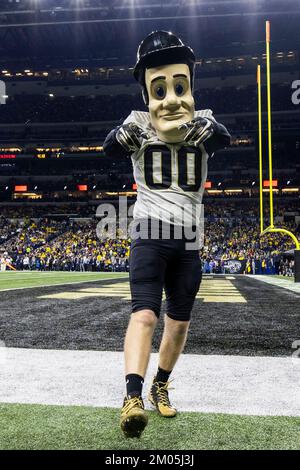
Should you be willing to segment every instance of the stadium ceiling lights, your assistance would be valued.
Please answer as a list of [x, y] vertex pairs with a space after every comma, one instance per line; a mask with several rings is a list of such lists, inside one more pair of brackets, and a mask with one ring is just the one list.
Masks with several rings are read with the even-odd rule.
[[[144, 0], [129, 1], [119, 0], [118, 4], [107, 1], [96, 6], [90, 6], [83, 0], [77, 0], [62, 7], [49, 5], [47, 1], [41, 3], [39, 10], [40, 14], [47, 19], [43, 21], [36, 19], [36, 8], [30, 3], [28, 7], [24, 1], [24, 8], [20, 10], [15, 7], [8, 7], [4, 14], [13, 16], [13, 21], [0, 24], [0, 29], [22, 27], [42, 27], [47, 25], [51, 26], [76, 24], [103, 23], [111, 22], [116, 23], [132, 21], [143, 21], [178, 20], [180, 11], [180, 19], [212, 18], [247, 17], [258, 17], [292, 15], [300, 14], [299, 3], [294, 0], [284, 0], [285, 8], [281, 8], [282, 0], [262, 0], [256, 5], [256, 1], [242, 0], [216, 0], [182, 1], [152, 2]], [[80, 13], [86, 14], [84, 18]], [[124, 12], [124, 17], [120, 16]]]

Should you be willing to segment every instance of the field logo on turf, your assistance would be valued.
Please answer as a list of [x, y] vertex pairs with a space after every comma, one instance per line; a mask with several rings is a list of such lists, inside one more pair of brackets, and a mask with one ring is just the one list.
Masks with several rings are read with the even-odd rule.
[[[140, 217], [138, 221], [133, 220], [133, 210], [134, 206], [131, 202], [128, 206], [128, 201], [126, 196], [120, 196], [118, 211], [114, 205], [107, 203], [101, 204], [97, 207], [96, 216], [99, 221], [96, 228], [97, 238], [102, 241], [108, 239], [129, 239], [136, 240], [140, 238], [156, 240], [161, 239], [168, 240], [172, 239], [185, 240], [185, 245], [187, 250], [196, 250], [203, 246], [204, 240], [204, 205], [195, 203], [191, 204], [188, 203], [181, 206], [171, 205], [166, 209], [148, 201], [144, 209], [146, 214], [144, 218]], [[171, 232], [172, 225], [174, 227]]]
[[4, 81], [0, 80], [0, 105], [2, 104], [6, 104], [6, 97], [7, 99], [6, 90], [6, 85]]
[[300, 103], [300, 80], [296, 80], [292, 82], [292, 89], [295, 90], [292, 94], [291, 100], [294, 105], [299, 105]]
[[7, 350], [5, 342], [0, 340], [0, 366], [5, 364], [7, 360]]
[[299, 361], [300, 357], [300, 340], [297, 340], [292, 343], [292, 349], [296, 349], [297, 350], [292, 353], [292, 360], [295, 365], [299, 365], [300, 363]]

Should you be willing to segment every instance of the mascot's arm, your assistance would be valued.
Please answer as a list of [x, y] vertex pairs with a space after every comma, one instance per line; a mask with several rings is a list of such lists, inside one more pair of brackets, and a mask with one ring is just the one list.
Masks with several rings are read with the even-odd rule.
[[117, 156], [124, 157], [128, 156], [128, 152], [118, 141], [116, 137], [117, 133], [121, 126], [119, 126], [111, 131], [107, 136], [104, 142], [103, 147], [105, 153], [108, 157], [112, 157], [112, 158]]
[[230, 135], [228, 131], [224, 125], [217, 122], [217, 121], [213, 120], [213, 127], [214, 131], [210, 138], [208, 139], [204, 142], [204, 146], [208, 154], [211, 155], [218, 150], [225, 148], [230, 145], [231, 136]]

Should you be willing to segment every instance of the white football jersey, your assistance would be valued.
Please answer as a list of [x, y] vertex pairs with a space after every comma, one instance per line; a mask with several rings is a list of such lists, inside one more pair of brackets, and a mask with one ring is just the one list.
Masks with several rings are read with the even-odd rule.
[[[134, 219], [155, 218], [167, 223], [189, 227], [193, 225], [199, 225], [201, 214], [201, 206], [205, 183], [207, 176], [207, 165], [208, 155], [203, 144], [197, 147], [182, 143], [171, 144], [160, 141], [150, 121], [150, 116], [148, 112], [132, 111], [123, 124], [134, 123], [146, 131], [150, 138], [143, 140], [141, 148], [131, 155], [134, 177], [137, 187], [137, 197], [133, 214]], [[213, 119], [212, 110], [195, 111], [195, 117], [206, 117]]]

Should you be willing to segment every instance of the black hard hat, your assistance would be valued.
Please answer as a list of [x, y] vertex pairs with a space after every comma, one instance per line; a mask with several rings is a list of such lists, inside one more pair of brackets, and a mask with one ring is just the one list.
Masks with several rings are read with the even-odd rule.
[[193, 50], [189, 47], [183, 44], [180, 38], [170, 32], [164, 31], [155, 31], [151, 33], [140, 43], [137, 54], [137, 61], [133, 73], [136, 80], [140, 83], [143, 88], [144, 92], [147, 95], [145, 83], [145, 69], [162, 65], [166, 65], [174, 63], [185, 63], [189, 66], [191, 78], [191, 86], [193, 86], [193, 80], [195, 57]]

